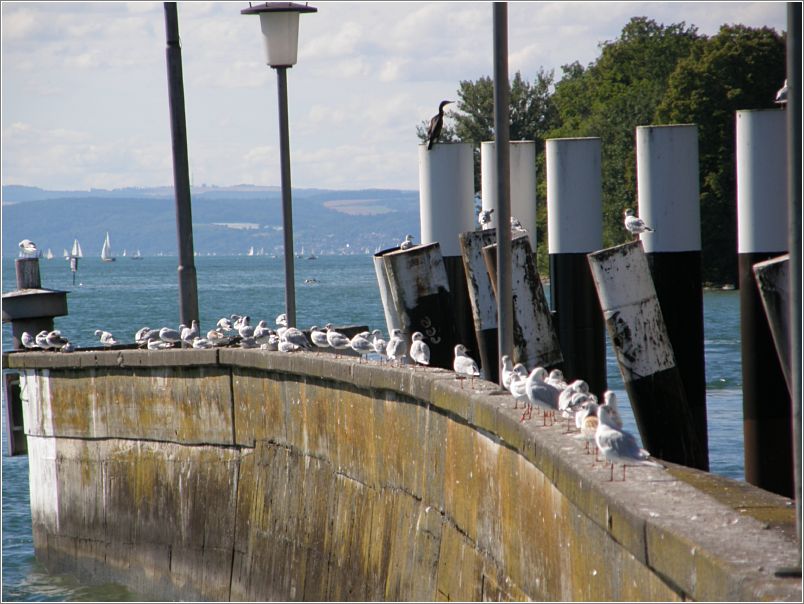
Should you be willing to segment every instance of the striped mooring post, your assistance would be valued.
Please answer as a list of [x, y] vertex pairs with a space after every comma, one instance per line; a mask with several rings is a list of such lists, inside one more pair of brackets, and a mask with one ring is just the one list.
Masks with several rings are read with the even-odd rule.
[[548, 242], [551, 300], [563, 358], [563, 372], [567, 380], [582, 379], [588, 383], [591, 391], [601, 398], [607, 387], [605, 326], [586, 254], [602, 249], [601, 139], [597, 138], [567, 138], [546, 140]]
[[705, 449], [699, 441], [685, 393], [685, 389], [676, 362], [641, 242], [635, 241], [589, 254], [588, 258], [609, 334], [644, 446], [653, 455], [665, 460], [700, 469], [706, 464]]
[[698, 149], [697, 126], [693, 125], [637, 126], [636, 134], [638, 214], [654, 231], [640, 234], [667, 331], [692, 415], [693, 423], [702, 451], [699, 469], [709, 470], [704, 337]]
[[496, 243], [496, 228], [481, 230], [469, 231], [459, 235], [469, 298], [471, 304], [480, 365], [486, 380], [499, 383], [499, 365], [497, 308], [493, 285], [487, 270], [483, 254], [483, 248]]
[[787, 136], [785, 111], [778, 109], [736, 111], [737, 215], [743, 393], [745, 476], [747, 482], [776, 493], [790, 497], [794, 494], [791, 400], [753, 273], [754, 265], [786, 253], [788, 249], [787, 167]]
[[423, 142], [418, 147], [421, 244], [438, 243], [449, 285], [449, 305], [456, 335], [460, 342], [470, 349], [475, 349], [475, 339], [471, 309], [459, 240], [460, 234], [473, 229], [475, 224], [474, 205], [474, 167], [472, 146], [468, 143], [435, 143], [430, 151]]
[[402, 329], [397, 312], [394, 305], [393, 297], [390, 286], [383, 257], [386, 254], [400, 249], [397, 245], [396, 247], [385, 249], [374, 254], [373, 259], [381, 300], [383, 307], [387, 330], [389, 338], [394, 328]]
[[406, 250], [391, 251], [382, 256], [398, 320], [410, 350], [411, 336], [416, 330], [423, 334], [431, 352], [430, 366], [452, 369], [454, 356], [454, 348], [457, 343], [454, 319], [451, 304], [450, 288], [443, 258], [438, 243], [418, 245]]

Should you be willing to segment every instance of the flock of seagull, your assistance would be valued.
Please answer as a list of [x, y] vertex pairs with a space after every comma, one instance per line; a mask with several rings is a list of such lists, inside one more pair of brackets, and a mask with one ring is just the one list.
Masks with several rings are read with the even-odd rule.
[[[141, 348], [152, 350], [179, 348], [204, 349], [227, 346], [285, 352], [331, 349], [336, 354], [350, 350], [359, 355], [360, 362], [372, 355], [378, 355], [380, 361], [400, 365], [412, 363], [414, 368], [430, 365], [430, 349], [422, 332], [413, 332], [409, 348], [401, 329], [393, 329], [387, 342], [379, 329], [359, 332], [351, 338], [338, 331], [329, 322], [322, 328], [315, 325], [310, 328], [308, 337], [303, 331], [288, 325], [286, 314], [282, 313], [275, 318], [276, 329], [269, 328], [265, 319], [253, 326], [248, 315], [233, 315], [219, 319], [215, 327], [202, 336], [195, 320], [188, 326], [139, 329], [134, 336], [135, 343]], [[567, 420], [567, 432], [571, 432], [573, 423], [578, 433], [575, 437], [584, 441], [588, 452], [593, 445], [600, 452], [611, 465], [610, 481], [614, 479], [614, 464], [622, 464], [622, 480], [625, 480], [625, 466], [642, 465], [664, 467], [649, 459], [649, 453], [640, 447], [635, 437], [623, 429], [615, 394], [611, 389], [604, 393], [604, 402], [600, 404], [585, 381], [579, 378], [567, 384], [561, 370], [537, 367], [530, 371], [521, 363], [513, 365], [509, 356], [503, 355], [501, 362], [502, 384], [514, 398], [514, 409], [523, 404], [522, 422], [531, 419], [534, 406], [543, 416], [542, 426], [554, 424], [557, 413]], [[34, 336], [24, 331], [20, 341], [26, 349], [57, 350], [70, 353], [76, 349], [58, 330], [51, 331], [43, 330]], [[453, 369], [463, 388], [463, 379], [481, 377], [479, 366], [462, 343], [454, 347]], [[94, 333], [104, 347], [111, 347], [120, 343], [109, 331], [98, 329]]]

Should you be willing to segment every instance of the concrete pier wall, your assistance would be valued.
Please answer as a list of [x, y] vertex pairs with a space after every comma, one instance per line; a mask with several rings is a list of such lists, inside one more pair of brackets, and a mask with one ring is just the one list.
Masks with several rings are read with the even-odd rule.
[[797, 563], [793, 502], [747, 485], [669, 464], [666, 469], [629, 468], [626, 481], [609, 482], [609, 474], [560, 423], [545, 429], [537, 418], [523, 423], [510, 395], [497, 394], [494, 383], [458, 381], [450, 370], [393, 368], [323, 354], [221, 349], [209, 351], [130, 351], [9, 354], [3, 366], [22, 373], [22, 394], [29, 448], [33, 531], [37, 557], [53, 570], [69, 571], [96, 581], [115, 580], [156, 598], [220, 600], [801, 600], [800, 580], [775, 578], [774, 569]]

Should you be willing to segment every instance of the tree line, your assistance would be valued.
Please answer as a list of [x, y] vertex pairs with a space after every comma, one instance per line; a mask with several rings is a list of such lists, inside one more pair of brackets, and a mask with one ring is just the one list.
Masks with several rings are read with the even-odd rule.
[[[621, 221], [624, 208], [637, 206], [635, 128], [644, 125], [694, 124], [698, 126], [703, 279], [712, 285], [737, 282], [736, 229], [735, 116], [736, 110], [774, 108], [775, 95], [785, 79], [785, 36], [768, 27], [752, 28], [741, 25], [723, 25], [716, 35], [706, 36], [682, 22], [666, 26], [644, 17], [634, 17], [625, 25], [617, 39], [601, 43], [599, 57], [584, 68], [578, 61], [563, 66], [560, 80], [556, 81], [554, 72], [539, 69], [530, 82], [517, 71], [510, 83], [510, 140], [536, 140], [536, 160], [538, 209], [537, 231], [540, 272], [546, 270], [546, 195], [544, 141], [549, 138], [570, 137], [600, 137], [602, 146], [603, 245], [616, 245], [629, 239]], [[493, 80], [488, 76], [459, 82], [457, 107], [443, 127], [441, 141], [474, 143], [475, 147], [475, 190], [480, 191], [479, 144], [493, 139]], [[419, 138], [426, 139], [426, 124], [417, 127]]]

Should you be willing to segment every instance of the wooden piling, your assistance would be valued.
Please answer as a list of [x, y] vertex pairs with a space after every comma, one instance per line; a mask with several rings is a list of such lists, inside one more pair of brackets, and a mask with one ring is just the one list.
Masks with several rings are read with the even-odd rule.
[[705, 449], [698, 440], [693, 417], [690, 409], [641, 242], [635, 241], [589, 254], [588, 258], [606, 324], [644, 446], [653, 455], [665, 460], [701, 469], [708, 465]]

